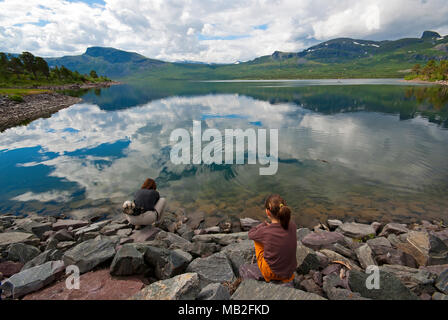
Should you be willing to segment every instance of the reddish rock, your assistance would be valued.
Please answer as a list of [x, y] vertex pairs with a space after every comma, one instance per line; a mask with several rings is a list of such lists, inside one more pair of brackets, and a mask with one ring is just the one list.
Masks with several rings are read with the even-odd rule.
[[151, 226], [147, 226], [144, 228], [139, 230], [135, 230], [131, 235], [130, 238], [135, 242], [142, 242], [154, 240], [156, 236], [161, 230], [161, 229]]
[[144, 284], [140, 278], [135, 276], [131, 277], [112, 277], [107, 269], [97, 271], [85, 273], [80, 278], [80, 289], [74, 289], [70, 290], [66, 288], [65, 279], [34, 293], [26, 295], [23, 300], [124, 300], [132, 296], [141, 290], [144, 286]]
[[7, 278], [15, 274], [20, 272], [23, 267], [24, 264], [18, 262], [7, 261], [5, 262], [0, 263], [0, 273], [4, 274], [3, 275], [3, 277]]
[[344, 237], [342, 234], [335, 232], [323, 231], [318, 233], [314, 232], [307, 234], [302, 240], [302, 244], [314, 250], [319, 250], [323, 248], [327, 248], [331, 245], [337, 243], [344, 243]]

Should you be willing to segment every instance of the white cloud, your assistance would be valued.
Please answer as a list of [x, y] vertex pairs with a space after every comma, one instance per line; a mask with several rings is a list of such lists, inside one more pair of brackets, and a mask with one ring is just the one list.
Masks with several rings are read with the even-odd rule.
[[12, 200], [24, 202], [30, 201], [51, 202], [49, 201], [62, 202], [67, 202], [71, 199], [70, 194], [70, 192], [65, 191], [61, 191], [53, 190], [52, 191], [40, 193], [27, 192], [11, 199]]
[[[226, 0], [218, 1], [182, 0], [149, 1], [139, 0], [106, 0], [104, 5], [91, 5], [81, 2], [71, 2], [63, 0], [29, 0], [25, 2], [6, 0], [0, 2], [0, 51], [17, 52], [28, 50], [38, 55], [53, 56], [83, 53], [88, 46], [110, 46], [140, 53], [148, 57], [172, 61], [181, 60], [194, 60], [210, 62], [233, 62], [237, 60], [248, 60], [258, 56], [270, 54], [274, 51], [299, 51], [316, 42], [336, 37], [353, 37], [379, 40], [419, 36], [423, 30], [431, 29], [443, 33], [448, 32], [448, 3], [444, 0], [301, 0], [280, 0], [276, 1], [258, 0]], [[256, 28], [265, 24], [266, 28]]]

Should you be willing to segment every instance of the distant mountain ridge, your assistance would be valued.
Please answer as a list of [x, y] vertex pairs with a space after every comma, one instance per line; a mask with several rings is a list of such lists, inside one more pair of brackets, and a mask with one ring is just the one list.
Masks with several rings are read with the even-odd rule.
[[87, 73], [92, 69], [113, 79], [151, 79], [155, 80], [166, 79], [195, 79], [199, 80], [216, 79], [258, 79], [330, 77], [336, 78], [359, 77], [402, 77], [415, 63], [425, 63], [430, 59], [441, 60], [448, 59], [448, 36], [442, 37], [436, 32], [426, 30], [420, 38], [407, 38], [396, 40], [377, 41], [346, 38], [338, 38], [323, 42], [300, 52], [285, 52], [275, 51], [273, 54], [256, 58], [250, 61], [228, 64], [207, 64], [195, 62], [177, 62], [173, 63], [147, 58], [140, 54], [107, 47], [89, 47], [84, 54], [77, 56], [66, 56], [59, 58], [46, 58], [50, 67], [63, 65], [72, 70], [76, 70], [82, 73]]
[[50, 67], [59, 66], [63, 65], [72, 70], [76, 70], [82, 74], [89, 73], [92, 69], [96, 70], [99, 74], [104, 74], [112, 78], [121, 78], [133, 73], [150, 70], [164, 65], [166, 62], [158, 60], [147, 58], [137, 53], [125, 51], [108, 47], [89, 47], [84, 54], [77, 56], [66, 56], [59, 58], [47, 58], [45, 59]]

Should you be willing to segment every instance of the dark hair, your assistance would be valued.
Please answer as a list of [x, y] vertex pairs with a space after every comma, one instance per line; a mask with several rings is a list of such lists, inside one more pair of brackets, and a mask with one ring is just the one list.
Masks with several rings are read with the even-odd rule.
[[291, 211], [289, 207], [287, 206], [286, 202], [281, 196], [277, 194], [273, 194], [268, 197], [265, 202], [265, 208], [269, 210], [272, 215], [276, 218], [280, 220], [280, 223], [283, 228], [283, 229], [287, 230], [288, 228], [291, 216]]
[[151, 189], [156, 190], [156, 183], [153, 179], [147, 178], [149, 179], [146, 179], [141, 188], [142, 189], [149, 189], [149, 190]]

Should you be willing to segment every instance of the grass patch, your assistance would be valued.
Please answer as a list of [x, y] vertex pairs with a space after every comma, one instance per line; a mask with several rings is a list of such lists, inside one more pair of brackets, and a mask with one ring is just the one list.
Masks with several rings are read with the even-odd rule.
[[22, 97], [27, 95], [44, 93], [49, 92], [50, 92], [50, 90], [38, 89], [33, 89], [15, 88], [0, 88], [0, 95], [15, 96], [20, 96]]

